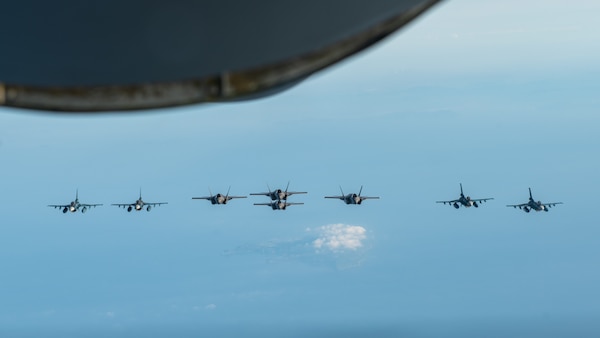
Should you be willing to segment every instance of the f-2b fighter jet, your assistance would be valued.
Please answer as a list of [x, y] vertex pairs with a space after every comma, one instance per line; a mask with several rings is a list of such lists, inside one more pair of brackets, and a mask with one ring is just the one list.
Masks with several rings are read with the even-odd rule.
[[461, 190], [459, 199], [447, 201], [436, 201], [436, 203], [440, 203], [447, 204], [454, 206], [454, 208], [458, 209], [461, 205], [468, 208], [469, 207], [473, 206], [477, 209], [479, 205], [478, 202], [485, 202], [489, 200], [493, 200], [493, 198], [476, 199], [472, 199], [468, 196], [464, 197], [463, 191], [462, 184], [460, 184], [460, 190]]
[[514, 205], [507, 205], [507, 207], [509, 207], [518, 208], [523, 210], [528, 213], [532, 210], [538, 211], [542, 211], [548, 212], [550, 208], [558, 204], [563, 204], [562, 202], [558, 202], [548, 203], [543, 204], [541, 201], [535, 201], [532, 196], [531, 188], [529, 188], [529, 201], [526, 203]]
[[74, 201], [70, 202], [70, 204], [62, 205], [48, 205], [48, 207], [52, 207], [56, 209], [58, 208], [62, 209], [62, 213], [67, 213], [69, 211], [73, 213], [77, 212], [80, 208], [82, 213], [86, 213], [87, 209], [91, 207], [102, 206], [102, 204], [85, 204], [79, 203], [78, 198], [78, 190], [76, 190], [76, 197]]
[[165, 204], [169, 204], [166, 202], [151, 202], [153, 203], [143, 201], [141, 192], [141, 188], [139, 197], [134, 203], [116, 204], [112, 204], [113, 206], [117, 206], [121, 208], [126, 208], [129, 213], [133, 210], [138, 211], [143, 210], [145, 206], [148, 212], [150, 211], [152, 207], [159, 206]]

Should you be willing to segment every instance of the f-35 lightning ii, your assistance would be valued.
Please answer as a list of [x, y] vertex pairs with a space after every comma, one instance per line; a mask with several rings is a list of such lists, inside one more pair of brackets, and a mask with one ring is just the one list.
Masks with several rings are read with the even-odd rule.
[[295, 205], [302, 205], [305, 203], [289, 203], [283, 200], [278, 200], [280, 201], [276, 201], [268, 203], [254, 203], [254, 205], [262, 205], [269, 206], [274, 210], [285, 210], [288, 206]]
[[268, 192], [256, 193], [250, 193], [250, 195], [261, 195], [268, 196], [273, 201], [286, 201], [289, 195], [290, 196], [296, 194], [305, 194], [308, 192], [292, 192], [288, 191], [289, 185], [289, 181], [288, 183], [285, 190], [279, 189], [278, 189], [271, 191], [270, 187], [267, 185], [269, 191]]
[[358, 194], [354, 193], [349, 193], [351, 194], [344, 195], [344, 194], [342, 189], [340, 185], [341, 196], [325, 196], [325, 198], [338, 199], [342, 200], [343, 201], [347, 204], [353, 204], [358, 205], [362, 204], [363, 201], [369, 199], [378, 199], [381, 197], [375, 197], [361, 196], [361, 195], [363, 187], [362, 185], [361, 187]]
[[229, 186], [229, 188], [226, 195], [223, 195], [219, 193], [215, 194], [217, 195], [212, 195], [212, 193], [209, 188], [209, 190], [210, 196], [206, 197], [192, 197], [192, 199], [203, 199], [208, 200], [214, 205], [221, 205], [228, 204], [226, 203], [232, 199], [233, 199], [247, 198], [247, 196], [229, 196], [230, 188]]

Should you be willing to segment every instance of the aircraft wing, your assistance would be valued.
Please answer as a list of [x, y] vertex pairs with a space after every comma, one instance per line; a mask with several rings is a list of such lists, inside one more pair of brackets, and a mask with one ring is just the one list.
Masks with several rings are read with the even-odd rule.
[[287, 195], [290, 196], [296, 194], [307, 194], [307, 192], [287, 192]]
[[247, 196], [227, 196], [228, 201], [229, 200], [234, 199], [247, 198]]
[[459, 200], [453, 200], [449, 201], [436, 201], [436, 203], [450, 204], [459, 202]]
[[296, 205], [302, 205], [305, 203], [300, 202], [297, 202], [293, 203], [288, 203], [284, 204], [287, 206]]
[[512, 207], [516, 208], [517, 207], [522, 208], [520, 207], [528, 206], [528, 203], [521, 203], [523, 204], [511, 205], [507, 205], [507, 207]]
[[561, 202], [554, 202], [550, 203], [544, 203], [542, 204], [549, 207], [553, 207], [559, 204], [564, 204]]
[[374, 197], [360, 196], [360, 199], [364, 200], [371, 199], [380, 199], [380, 197]]
[[254, 203], [254, 205], [265, 205], [270, 206], [273, 204], [269, 203]]
[[48, 207], [59, 208], [71, 207], [69, 206], [71, 205], [48, 205]]
[[270, 196], [271, 192], [265, 192], [261, 193], [251, 193], [248, 195], [259, 195]]
[[164, 204], [168, 204], [168, 202], [144, 202], [144, 205], [149, 205], [153, 207], [158, 205], [159, 206]]
[[209, 200], [213, 197], [192, 197], [192, 199], [202, 199]]
[[104, 204], [80, 204], [81, 207], [92, 207], [101, 206]]
[[115, 203], [110, 205], [114, 205], [120, 208], [124, 208], [129, 206], [133, 206], [136, 204], [134, 203]]
[[325, 196], [324, 198], [336, 199], [340, 199], [342, 200], [346, 197], [344, 196]]
[[493, 200], [495, 198], [486, 198], [482, 199], [472, 199], [472, 201], [477, 202], [485, 202], [489, 200]]

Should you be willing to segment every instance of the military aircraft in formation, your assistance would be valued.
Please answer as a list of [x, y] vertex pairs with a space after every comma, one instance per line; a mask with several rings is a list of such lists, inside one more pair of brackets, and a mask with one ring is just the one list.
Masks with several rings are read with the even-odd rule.
[[507, 205], [507, 207], [509, 207], [518, 208], [523, 210], [528, 213], [532, 210], [538, 211], [542, 211], [548, 212], [550, 208], [559, 204], [563, 204], [562, 202], [558, 202], [546, 203], [544, 204], [540, 201], [535, 201], [532, 196], [531, 188], [529, 188], [529, 199], [527, 203], [512, 205]]
[[362, 185], [361, 187], [358, 194], [354, 193], [352, 193], [345, 195], [344, 194], [341, 186], [340, 185], [341, 196], [326, 196], [323, 198], [334, 199], [339, 199], [343, 201], [347, 204], [351, 204], [360, 205], [364, 200], [371, 199], [378, 199], [381, 197], [375, 197], [361, 196], [361, 195], [363, 187]]
[[230, 186], [225, 196], [219, 193], [215, 194], [217, 195], [212, 195], [212, 193], [209, 187], [209, 192], [210, 196], [206, 197], [192, 197], [192, 199], [203, 199], [208, 200], [214, 205], [223, 205], [225, 204], [232, 199], [236, 199], [247, 198], [246, 196], [229, 196], [230, 188]]
[[463, 192], [462, 183], [460, 183], [460, 196], [459, 198], [455, 200], [445, 201], [436, 201], [436, 203], [440, 203], [447, 204], [454, 206], [454, 208], [458, 209], [461, 205], [467, 208], [473, 206], [478, 209], [478, 202], [485, 202], [489, 200], [493, 200], [493, 198], [476, 199], [472, 199], [468, 196], [465, 197]]
[[[305, 194], [308, 192], [288, 192], [289, 182], [285, 190], [278, 189], [271, 191], [268, 186], [269, 191], [264, 193], [252, 193], [249, 195], [264, 195], [270, 198], [272, 201], [268, 203], [254, 203], [254, 205], [262, 205], [269, 206], [274, 210], [285, 210], [288, 206], [297, 205], [302, 205], [305, 203], [290, 203], [286, 201], [288, 197], [295, 194]], [[529, 202], [520, 204], [507, 205], [507, 207], [519, 208], [528, 213], [532, 210], [539, 211], [549, 211], [550, 208], [563, 203], [561, 202], [543, 203], [540, 201], [535, 201], [532, 196], [531, 188], [529, 188]], [[435, 202], [452, 205], [457, 209], [461, 206], [468, 208], [472, 206], [478, 209], [479, 203], [495, 199], [494, 198], [472, 199], [468, 196], [464, 195], [461, 182], [460, 187], [460, 197], [454, 200], [440, 201]], [[84, 204], [79, 202], [78, 197], [78, 190], [76, 190], [76, 199], [69, 204], [59, 205], [47, 205], [50, 207], [62, 209], [63, 214], [69, 212], [76, 213], [79, 209], [83, 214], [90, 208], [104, 205], [102, 204]], [[143, 201], [140, 188], [140, 194], [138, 199], [134, 203], [112, 204], [121, 208], [126, 208], [129, 213], [133, 210], [139, 211], [145, 209], [149, 212], [152, 207], [168, 204], [167, 202], [147, 202]], [[326, 199], [339, 199], [348, 204], [360, 205], [364, 200], [371, 199], [379, 199], [379, 197], [362, 196], [362, 185], [357, 195], [356, 193], [344, 194], [342, 187], [340, 186], [341, 196], [325, 196]], [[248, 198], [245, 196], [229, 196], [230, 186], [225, 195], [219, 194], [213, 195], [209, 188], [210, 196], [202, 197], [192, 197], [192, 199], [203, 199], [208, 200], [214, 205], [222, 205], [233, 199], [244, 198]]]
[[102, 206], [102, 204], [83, 204], [79, 202], [78, 197], [78, 190], [76, 190], [76, 197], [74, 201], [70, 202], [70, 204], [62, 205], [48, 205], [48, 207], [52, 207], [56, 209], [58, 208], [62, 209], [62, 213], [67, 213], [69, 211], [73, 213], [77, 212], [80, 208], [82, 213], [86, 212], [88, 208], [99, 206]]
[[150, 211], [152, 207], [159, 206], [164, 204], [168, 204], [168, 202], [151, 202], [153, 203], [143, 201], [141, 192], [141, 188], [139, 197], [134, 203], [118, 204], [112, 204], [113, 206], [117, 206], [121, 208], [126, 208], [129, 213], [133, 210], [139, 211], [143, 209], [145, 205], [148, 212]]
[[296, 194], [305, 194], [308, 192], [292, 192], [288, 191], [289, 185], [289, 181], [288, 183], [285, 190], [279, 189], [278, 189], [271, 191], [270, 187], [267, 184], [268, 190], [268, 192], [256, 193], [250, 193], [250, 195], [262, 195], [270, 197], [271, 201], [276, 201], [287, 200], [288, 196], [290, 196]]
[[273, 201], [275, 202], [265, 203], [254, 203], [254, 205], [262, 205], [269, 206], [274, 210], [286, 210], [287, 207], [293, 205], [302, 205], [305, 203], [290, 203], [284, 200]]
[[268, 203], [254, 203], [254, 205], [263, 205], [270, 206], [274, 210], [286, 210], [287, 207], [293, 205], [302, 205], [305, 203], [288, 203], [287, 200], [288, 197], [295, 194], [305, 194], [308, 192], [292, 192], [288, 191], [290, 182], [288, 183], [285, 190], [279, 189], [272, 191], [268, 185], [267, 186], [269, 191], [262, 193], [252, 193], [249, 195], [262, 195], [266, 196], [270, 198], [272, 202]]

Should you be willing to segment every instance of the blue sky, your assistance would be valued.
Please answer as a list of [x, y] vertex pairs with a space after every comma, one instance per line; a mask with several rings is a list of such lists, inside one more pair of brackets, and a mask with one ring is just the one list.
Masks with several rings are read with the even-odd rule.
[[[182, 335], [313, 334], [440, 336], [594, 336], [598, 335], [600, 233], [595, 211], [600, 172], [598, 126], [600, 52], [598, 15], [600, 4], [590, 1], [499, 2], [447, 1], [394, 36], [366, 52], [321, 73], [283, 94], [255, 101], [165, 109], [142, 114], [76, 116], [39, 114], [5, 108], [0, 109], [0, 158], [4, 180], [0, 180], [0, 267], [0, 334], [15, 336], [76, 336], [162, 335], [166, 332]], [[290, 200], [306, 203], [279, 213], [251, 203], [267, 201], [254, 195], [221, 207], [190, 199], [213, 191], [241, 195], [287, 185], [293, 190], [309, 191]], [[433, 202], [458, 197], [460, 181], [472, 198], [495, 197], [479, 209], [457, 210]], [[528, 186], [541, 201], [566, 203], [546, 213], [524, 213], [504, 205], [526, 202]], [[348, 194], [364, 185], [363, 194], [382, 197], [357, 207], [322, 198], [337, 193], [340, 184]], [[105, 203], [85, 214], [64, 214], [45, 205], [71, 202], [78, 187], [82, 203]], [[170, 202], [149, 212], [130, 213], [107, 204], [133, 202], [141, 186], [145, 201]], [[318, 239], [349, 244], [315, 248]]]

